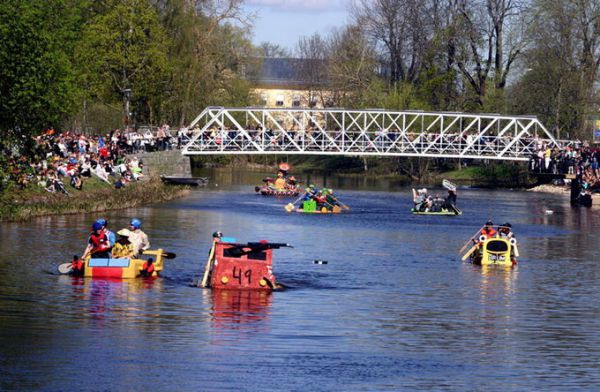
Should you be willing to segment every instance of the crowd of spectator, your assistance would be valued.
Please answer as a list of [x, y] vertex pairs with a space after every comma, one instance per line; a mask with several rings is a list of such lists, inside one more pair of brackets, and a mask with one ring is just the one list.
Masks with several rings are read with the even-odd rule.
[[530, 168], [533, 172], [540, 173], [546, 173], [556, 175], [573, 175], [579, 178], [584, 189], [600, 189], [600, 149], [590, 147], [588, 143], [582, 143], [578, 142], [561, 149], [544, 144], [538, 146], [537, 152], [530, 162]]
[[29, 155], [17, 155], [6, 146], [2, 152], [9, 171], [3, 179], [3, 183], [12, 182], [22, 189], [33, 184], [42, 187], [48, 192], [69, 194], [69, 187], [80, 191], [84, 186], [85, 180], [94, 176], [118, 189], [126, 186], [132, 182], [140, 180], [143, 176], [143, 162], [134, 154], [170, 149], [175, 145], [167, 124], [155, 130], [149, 128], [136, 131], [124, 131], [116, 130], [104, 135], [90, 136], [74, 132], [64, 132], [60, 133], [50, 129], [33, 139], [33, 146]]

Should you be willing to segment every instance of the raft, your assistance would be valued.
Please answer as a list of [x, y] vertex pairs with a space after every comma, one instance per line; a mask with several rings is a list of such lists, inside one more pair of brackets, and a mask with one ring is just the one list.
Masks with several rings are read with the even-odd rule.
[[300, 194], [300, 190], [298, 189], [291, 190], [287, 189], [280, 189], [272, 188], [268, 186], [255, 186], [255, 192], [259, 193], [264, 196], [288, 197], [295, 197]]
[[412, 214], [417, 215], [428, 215], [449, 216], [462, 215], [462, 211], [458, 210], [460, 211], [457, 213], [453, 211], [442, 209], [442, 211], [437, 212], [433, 212], [429, 211], [429, 212], [422, 211], [418, 211], [413, 208], [414, 209], [411, 209]]
[[[270, 243], [265, 241], [257, 242], [251, 242], [244, 244], [235, 242], [235, 239], [223, 238], [221, 240], [214, 242], [205, 271], [205, 275], [212, 289], [237, 290], [273, 290], [279, 287], [273, 272], [273, 249], [290, 246], [289, 244], [279, 243]], [[207, 286], [200, 284], [200, 288]]]
[[313, 209], [303, 209], [297, 208], [292, 211], [294, 211], [299, 213], [314, 214], [338, 214], [342, 212], [341, 208], [337, 206], [334, 206], [332, 210], [329, 210], [325, 208], [320, 209], [320, 210], [316, 209], [312, 210]]
[[[83, 272], [77, 273], [68, 267], [72, 263], [66, 263], [59, 266], [59, 272], [64, 273], [93, 278], [108, 278], [129, 279], [141, 277], [143, 266], [147, 261], [143, 259], [111, 258], [96, 258], [88, 257], [83, 260]], [[154, 271], [150, 277], [158, 277], [164, 266], [163, 259], [167, 256], [175, 257], [175, 255], [166, 253], [161, 248], [155, 251], [147, 250], [142, 253], [145, 255], [150, 255], [154, 256]]]
[[516, 259], [519, 255], [517, 244], [517, 240], [513, 238], [502, 237], [497, 235], [491, 238], [481, 235], [475, 242], [471, 249], [465, 253], [462, 258], [464, 262], [468, 257], [473, 264], [485, 266], [494, 265], [509, 267], [518, 264]]

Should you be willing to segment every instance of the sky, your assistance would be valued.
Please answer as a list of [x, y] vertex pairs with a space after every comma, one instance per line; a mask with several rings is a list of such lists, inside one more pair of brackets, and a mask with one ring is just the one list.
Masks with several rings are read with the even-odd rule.
[[334, 28], [346, 25], [349, 21], [349, 14], [348, 9], [352, 0], [245, 0], [245, 10], [255, 14], [253, 33], [253, 42], [257, 45], [265, 41], [277, 44], [290, 50], [294, 49], [300, 37], [305, 36], [310, 36], [317, 32], [325, 35]]

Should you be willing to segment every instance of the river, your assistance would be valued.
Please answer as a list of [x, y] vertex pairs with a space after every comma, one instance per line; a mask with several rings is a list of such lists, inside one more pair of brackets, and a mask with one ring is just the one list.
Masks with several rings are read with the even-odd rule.
[[[600, 278], [598, 233], [600, 213], [597, 209], [572, 209], [563, 196], [508, 190], [459, 189], [458, 204], [465, 214], [455, 217], [412, 216], [410, 189], [385, 181], [314, 176], [309, 180], [321, 187], [325, 181], [351, 209], [347, 214], [322, 215], [285, 214], [286, 200], [255, 195], [252, 187], [260, 181], [260, 174], [213, 171], [209, 185], [191, 193], [188, 197], [167, 203], [104, 213], [114, 230], [126, 226], [131, 217], [140, 217], [153, 245], [177, 253], [177, 259], [167, 260], [162, 279], [121, 281], [80, 279], [57, 275], [56, 267], [84, 249], [88, 228], [98, 214], [45, 217], [26, 223], [2, 223], [0, 232], [0, 391], [212, 391], [216, 390], [319, 391], [591, 391], [600, 386]], [[274, 251], [274, 269], [279, 281], [289, 286], [288, 290], [272, 293], [213, 291], [194, 287], [206, 261], [212, 233], [217, 230], [242, 242], [261, 240], [290, 243], [295, 247]], [[461, 261], [457, 251], [488, 217], [496, 223], [511, 222], [519, 240], [520, 264], [512, 269], [481, 268]]]

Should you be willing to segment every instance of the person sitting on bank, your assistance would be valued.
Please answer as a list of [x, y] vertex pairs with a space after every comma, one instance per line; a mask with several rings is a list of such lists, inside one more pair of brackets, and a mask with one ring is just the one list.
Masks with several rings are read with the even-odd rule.
[[480, 233], [484, 236], [489, 239], [494, 237], [497, 235], [497, 231], [493, 228], [493, 223], [491, 220], [487, 220], [485, 224]]
[[134, 245], [130, 242], [129, 237], [131, 233], [128, 229], [123, 229], [117, 232], [117, 234], [119, 237], [112, 249], [112, 258], [126, 258], [130, 259], [134, 257]]
[[92, 226], [92, 230], [88, 239], [88, 244], [83, 254], [82, 259], [84, 259], [89, 256], [93, 256], [95, 258], [110, 258], [112, 246], [110, 244], [109, 239], [102, 226], [97, 220]]
[[135, 218], [130, 221], [130, 225], [129, 232], [130, 230], [129, 239], [133, 246], [133, 255], [137, 256], [145, 250], [150, 249], [150, 243], [147, 234], [141, 230], [142, 223], [140, 219]]

